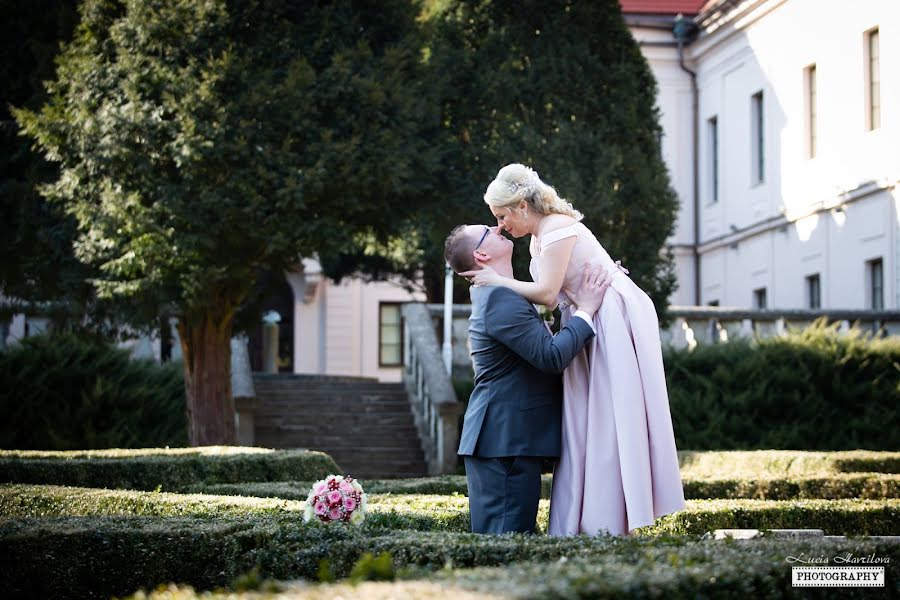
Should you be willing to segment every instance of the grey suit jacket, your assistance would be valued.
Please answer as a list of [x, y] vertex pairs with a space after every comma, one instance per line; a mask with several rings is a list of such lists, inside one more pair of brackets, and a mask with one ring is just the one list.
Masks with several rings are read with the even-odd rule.
[[555, 336], [551, 334], [533, 306], [520, 295], [505, 287], [472, 287], [470, 291], [472, 302], [469, 336], [475, 373], [475, 385], [466, 411], [458, 454], [486, 457], [521, 456], [559, 457], [561, 448], [561, 423], [562, 383], [560, 374], [594, 334], [591, 328], [583, 319], [574, 318]]

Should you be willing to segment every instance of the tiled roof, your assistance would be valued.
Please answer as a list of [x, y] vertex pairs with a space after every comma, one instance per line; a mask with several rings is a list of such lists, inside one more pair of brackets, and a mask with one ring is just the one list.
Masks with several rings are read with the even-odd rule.
[[623, 13], [628, 14], [653, 14], [674, 15], [680, 13], [686, 15], [694, 15], [700, 12], [701, 7], [709, 3], [708, 0], [620, 0], [620, 5]]

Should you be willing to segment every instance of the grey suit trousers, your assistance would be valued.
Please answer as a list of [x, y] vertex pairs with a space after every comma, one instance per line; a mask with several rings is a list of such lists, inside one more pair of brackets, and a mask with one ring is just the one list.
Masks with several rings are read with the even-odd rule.
[[534, 533], [537, 513], [541, 492], [541, 472], [544, 458], [540, 457], [523, 456], [488, 458], [465, 456], [465, 461], [469, 498], [471, 529], [472, 533], [498, 533], [519, 532]]

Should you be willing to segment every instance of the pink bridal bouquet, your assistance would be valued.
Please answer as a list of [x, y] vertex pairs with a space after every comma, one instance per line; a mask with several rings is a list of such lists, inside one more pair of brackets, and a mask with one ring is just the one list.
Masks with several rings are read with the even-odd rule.
[[306, 502], [304, 519], [307, 523], [315, 517], [324, 522], [347, 522], [357, 525], [361, 524], [365, 517], [367, 505], [367, 497], [361, 485], [354, 478], [335, 475], [330, 475], [325, 479], [314, 483]]

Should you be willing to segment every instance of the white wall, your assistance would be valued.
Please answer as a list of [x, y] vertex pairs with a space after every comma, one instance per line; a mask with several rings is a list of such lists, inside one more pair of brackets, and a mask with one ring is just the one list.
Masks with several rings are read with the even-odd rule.
[[[703, 304], [716, 299], [721, 305], [752, 306], [754, 289], [766, 287], [769, 308], [807, 307], [806, 275], [820, 272], [822, 308], [868, 308], [865, 261], [881, 257], [884, 265], [885, 308], [900, 308], [900, 227], [896, 186], [900, 178], [900, 7], [898, 0], [830, 0], [825, 9], [821, 0], [771, 0], [740, 3], [733, 19], [704, 34], [688, 48], [689, 65], [697, 71], [699, 88], [701, 293]], [[660, 86], [659, 102], [665, 130], [663, 154], [682, 202], [678, 228], [670, 243], [691, 243], [691, 152], [689, 81], [673, 69], [674, 48], [643, 47]], [[864, 33], [877, 26], [880, 33], [881, 127], [873, 132], [865, 130]], [[753, 181], [753, 144], [751, 96], [761, 90], [764, 98], [765, 178], [761, 184]], [[804, 69], [816, 64], [818, 96], [817, 154], [807, 157], [807, 119]], [[719, 202], [712, 202], [708, 118], [717, 116], [719, 136]], [[674, 304], [692, 304], [693, 274], [686, 264], [689, 253], [682, 251], [677, 267], [680, 289], [670, 301]], [[655, 40], [670, 33], [633, 29], [636, 39]]]
[[400, 382], [402, 373], [402, 367], [381, 367], [378, 362], [379, 340], [379, 307], [382, 302], [424, 301], [424, 294], [411, 294], [398, 285], [387, 282], [367, 283], [359, 279], [345, 278], [339, 285], [328, 279], [322, 280], [307, 304], [299, 297], [295, 303], [295, 373], [303, 373], [375, 377], [384, 382]]

